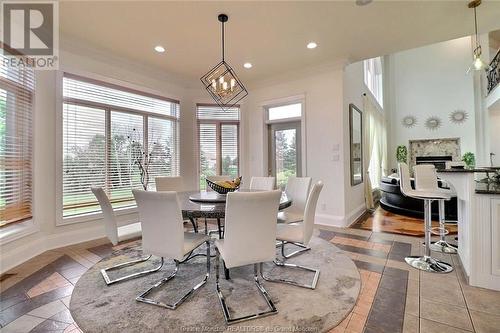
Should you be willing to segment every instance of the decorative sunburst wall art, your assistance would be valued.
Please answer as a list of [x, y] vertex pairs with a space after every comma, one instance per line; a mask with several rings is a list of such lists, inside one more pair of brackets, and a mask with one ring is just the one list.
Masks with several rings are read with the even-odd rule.
[[405, 116], [402, 120], [402, 125], [407, 128], [411, 128], [414, 127], [417, 123], [417, 119], [416, 117], [412, 115], [407, 115], [409, 116]]
[[451, 122], [455, 124], [463, 124], [468, 118], [469, 117], [467, 112], [463, 110], [456, 110], [452, 112], [451, 112], [449, 117]]
[[435, 116], [428, 117], [425, 123], [425, 127], [429, 130], [433, 131], [439, 129], [437, 128], [441, 127], [442, 121], [439, 117]]

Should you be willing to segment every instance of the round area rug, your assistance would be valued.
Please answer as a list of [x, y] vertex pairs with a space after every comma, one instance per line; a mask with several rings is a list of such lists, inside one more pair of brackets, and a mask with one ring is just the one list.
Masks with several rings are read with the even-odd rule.
[[[160, 271], [149, 275], [107, 286], [99, 270], [141, 256], [139, 241], [114, 253], [91, 268], [80, 278], [75, 287], [71, 298], [70, 311], [75, 321], [83, 332], [233, 332], [237, 331], [254, 332], [325, 332], [338, 325], [353, 308], [358, 297], [361, 285], [359, 273], [353, 261], [333, 244], [314, 236], [310, 244], [311, 250], [290, 259], [286, 262], [298, 264], [321, 270], [316, 290], [312, 290], [285, 284], [261, 281], [274, 302], [279, 314], [226, 326], [215, 288], [214, 258], [211, 259], [211, 275], [208, 281], [180, 306], [176, 310], [172, 310], [135, 301], [136, 297], [156, 282], [169, 275], [173, 270], [175, 264], [169, 259]], [[221, 288], [232, 316], [237, 317], [267, 310], [267, 305], [253, 281], [253, 266], [230, 269], [231, 279], [225, 281], [221, 266]], [[199, 256], [181, 265], [177, 276], [166, 284], [161, 290], [147, 296], [171, 304], [202, 279], [206, 271], [206, 258]], [[289, 268], [278, 267], [271, 263], [266, 263], [263, 271], [271, 277], [280, 276], [310, 284], [314, 274]], [[113, 278], [151, 267], [159, 262], [158, 258], [129, 269], [124, 269], [109, 277]], [[287, 244], [287, 253], [296, 250], [295, 246]], [[199, 252], [206, 252], [203, 245]]]

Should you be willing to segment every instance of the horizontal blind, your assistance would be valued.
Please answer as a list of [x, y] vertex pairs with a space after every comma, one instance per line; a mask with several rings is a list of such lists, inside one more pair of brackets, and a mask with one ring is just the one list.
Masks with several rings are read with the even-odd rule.
[[91, 186], [103, 187], [115, 208], [134, 204], [132, 189], [143, 187], [137, 161], [147, 162], [146, 156], [150, 156], [149, 175], [150, 189], [154, 184], [154, 176], [178, 176], [179, 155], [178, 128], [179, 106], [178, 102], [152, 97], [148, 94], [143, 95], [139, 92], [131, 92], [125, 88], [121, 90], [116, 86], [76, 77], [66, 74], [63, 80], [63, 151], [63, 217], [95, 212], [100, 210], [98, 203], [90, 190]]
[[0, 226], [32, 218], [32, 119], [33, 99], [35, 82], [34, 71], [30, 69], [21, 69], [4, 66], [4, 55], [0, 55]]
[[232, 177], [237, 177], [239, 173], [239, 126], [240, 112], [238, 107], [234, 107], [227, 110], [222, 110], [219, 106], [200, 104], [197, 107], [198, 130], [199, 150], [199, 169], [200, 189], [206, 189], [206, 177], [214, 175], [228, 175]]

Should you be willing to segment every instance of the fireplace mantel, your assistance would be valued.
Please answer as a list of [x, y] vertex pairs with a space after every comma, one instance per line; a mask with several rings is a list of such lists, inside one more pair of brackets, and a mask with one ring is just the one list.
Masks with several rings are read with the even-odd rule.
[[440, 138], [438, 139], [429, 139], [413, 140], [409, 140], [410, 162], [410, 167], [416, 165], [416, 156], [452, 156], [453, 161], [461, 161], [460, 138]]

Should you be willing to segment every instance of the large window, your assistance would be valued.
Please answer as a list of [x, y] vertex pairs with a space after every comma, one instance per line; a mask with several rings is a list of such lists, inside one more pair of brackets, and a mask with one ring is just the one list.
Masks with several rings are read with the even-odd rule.
[[216, 175], [228, 175], [234, 178], [238, 176], [239, 172], [239, 108], [235, 107], [224, 111], [218, 106], [214, 105], [197, 104], [197, 111], [199, 150], [199, 169], [200, 189], [206, 189], [206, 177]]
[[4, 56], [0, 54], [0, 226], [29, 219], [32, 217], [32, 112], [34, 88], [34, 72], [30, 69], [18, 69], [4, 66]]
[[137, 163], [147, 154], [149, 163], [149, 187], [153, 187], [155, 176], [177, 176], [179, 172], [179, 149], [178, 134], [179, 102], [161, 97], [101, 82], [91, 80], [65, 73], [63, 83], [63, 217], [98, 211], [99, 207], [95, 198], [90, 190], [90, 186], [100, 186], [104, 188], [115, 208], [133, 204], [132, 188], [142, 188], [141, 177]]
[[380, 107], [383, 108], [383, 72], [382, 57], [372, 58], [373, 59], [364, 60], [364, 81], [366, 85], [373, 95], [377, 101]]

